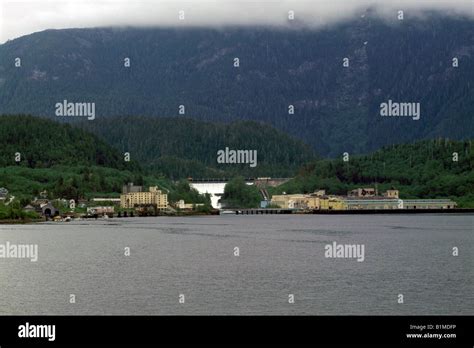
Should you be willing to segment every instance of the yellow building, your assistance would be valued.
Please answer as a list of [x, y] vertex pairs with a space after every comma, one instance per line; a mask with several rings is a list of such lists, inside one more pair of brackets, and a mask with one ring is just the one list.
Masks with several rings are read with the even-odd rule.
[[275, 195], [272, 197], [271, 204], [276, 205], [283, 209], [307, 209], [308, 202], [308, 196], [303, 194], [291, 194], [287, 195], [286, 194], [282, 195]]
[[121, 202], [121, 208], [129, 209], [141, 205], [151, 205], [156, 206], [160, 210], [168, 208], [168, 201], [167, 194], [163, 193], [155, 186], [152, 187], [150, 187], [148, 192], [130, 192], [122, 194], [120, 198]]
[[319, 207], [315, 209], [324, 210], [347, 210], [347, 205], [343, 199], [339, 197], [333, 196], [326, 196], [320, 198]]
[[320, 196], [316, 196], [310, 195], [312, 196], [307, 196], [306, 201], [306, 205], [307, 209], [313, 210], [315, 209], [319, 209], [320, 205], [321, 198]]
[[292, 195], [288, 195], [285, 194], [281, 195], [273, 195], [271, 200], [271, 204], [274, 205], [275, 205], [283, 209], [288, 209], [289, 203], [290, 200]]
[[391, 190], [387, 190], [383, 195], [384, 197], [389, 198], [394, 198], [398, 199], [399, 197], [399, 191], [395, 189], [389, 189]]

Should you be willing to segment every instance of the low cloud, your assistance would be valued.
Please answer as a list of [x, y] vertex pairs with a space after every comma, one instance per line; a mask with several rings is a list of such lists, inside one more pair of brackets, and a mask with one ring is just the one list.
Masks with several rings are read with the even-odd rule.
[[[448, 15], [458, 15], [474, 17], [474, 0], [310, 0], [150, 0], [1, 0], [0, 5], [0, 43], [20, 36], [47, 29], [117, 26], [218, 26], [241, 25], [288, 26], [288, 11], [294, 11], [296, 21], [310, 27], [317, 27], [360, 16], [370, 7], [375, 15], [394, 19], [398, 10], [403, 10], [406, 17], [419, 15], [428, 10], [435, 10]], [[179, 20], [180, 11], [184, 11], [184, 20]]]

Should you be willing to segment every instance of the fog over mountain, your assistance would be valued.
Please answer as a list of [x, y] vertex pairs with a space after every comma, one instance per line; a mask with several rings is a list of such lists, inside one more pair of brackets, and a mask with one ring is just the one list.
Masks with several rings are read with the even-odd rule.
[[138, 0], [134, 1], [114, 0], [37, 0], [5, 1], [0, 2], [0, 43], [31, 33], [48, 29], [77, 28], [113, 26], [219, 26], [246, 25], [289, 26], [288, 11], [294, 11], [294, 23], [316, 28], [329, 24], [363, 15], [364, 11], [370, 7], [380, 17], [393, 18], [400, 9], [406, 12], [406, 17], [421, 16], [427, 11], [438, 11], [447, 15], [474, 17], [474, 2], [470, 0], [312, 0], [283, 0], [279, 1], [267, 0], [194, 0]]

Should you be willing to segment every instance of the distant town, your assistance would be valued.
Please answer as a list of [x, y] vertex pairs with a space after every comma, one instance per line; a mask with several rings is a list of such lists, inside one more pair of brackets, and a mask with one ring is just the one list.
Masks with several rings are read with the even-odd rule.
[[[201, 194], [210, 196], [211, 207], [203, 203], [189, 203], [181, 199], [171, 204], [168, 200], [168, 193], [156, 186], [145, 187], [131, 183], [122, 186], [122, 192], [119, 197], [97, 197], [87, 200], [47, 199], [48, 193], [45, 191], [21, 209], [25, 216], [18, 216], [19, 220], [36, 220], [69, 221], [78, 219], [147, 216], [218, 215], [222, 213], [249, 214], [329, 213], [344, 212], [352, 213], [375, 212], [411, 212], [458, 210], [456, 202], [449, 199], [405, 199], [401, 198], [397, 189], [393, 188], [379, 194], [376, 188], [368, 187], [353, 189], [345, 195], [332, 195], [321, 189], [309, 194], [274, 194], [271, 198], [264, 184], [272, 186], [279, 184], [288, 179], [259, 178], [246, 185], [259, 185], [262, 198], [259, 207], [250, 208], [228, 207], [219, 200], [227, 183], [223, 182], [192, 182], [193, 188]], [[10, 195], [6, 188], [0, 188], [0, 203], [6, 206], [12, 203], [15, 197]]]
[[[138, 216], [181, 215], [214, 214], [219, 212], [214, 210], [208, 211], [200, 209], [205, 205], [197, 203], [191, 204], [180, 200], [172, 204], [168, 203], [168, 194], [163, 192], [156, 186], [152, 186], [145, 190], [143, 186], [134, 185], [133, 183], [129, 183], [123, 186], [121, 196], [116, 198], [106, 197], [96, 197], [89, 200], [83, 199], [76, 200], [58, 199], [50, 199], [46, 198], [48, 194], [45, 190], [42, 192], [39, 198], [37, 197], [27, 205], [22, 208], [27, 217], [36, 217], [41, 220], [64, 221], [70, 221], [74, 219], [93, 218], [130, 217]], [[0, 188], [0, 203], [8, 207], [13, 201], [15, 197], [8, 194], [7, 188]]]

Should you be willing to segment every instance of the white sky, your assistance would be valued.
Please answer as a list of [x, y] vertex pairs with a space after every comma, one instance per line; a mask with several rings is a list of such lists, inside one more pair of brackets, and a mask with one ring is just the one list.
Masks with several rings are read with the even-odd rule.
[[[374, 5], [380, 15], [395, 17], [398, 10], [404, 10], [406, 16], [420, 13], [424, 10], [438, 10], [445, 13], [458, 14], [474, 18], [474, 0], [251, 0], [81, 0], [0, 0], [0, 43], [34, 32], [51, 29], [124, 25], [133, 26], [212, 26], [239, 25], [287, 25], [288, 11], [295, 10], [295, 18], [307, 25], [316, 27], [321, 24], [339, 21], [362, 13], [364, 9]], [[177, 14], [184, 9], [185, 19], [180, 21]]]

